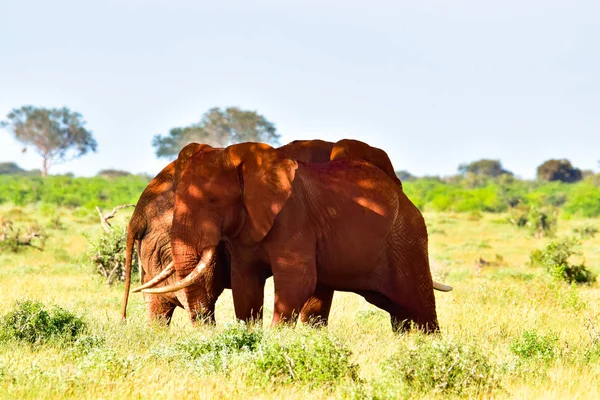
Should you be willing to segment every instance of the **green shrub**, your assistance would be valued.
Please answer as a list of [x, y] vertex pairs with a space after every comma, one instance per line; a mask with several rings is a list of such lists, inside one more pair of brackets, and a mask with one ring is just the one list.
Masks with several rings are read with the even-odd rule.
[[529, 331], [524, 331], [521, 337], [513, 340], [510, 345], [510, 351], [523, 360], [540, 360], [545, 362], [549, 362], [558, 356], [559, 350], [557, 346], [558, 338], [555, 334], [544, 335], [540, 335], [534, 330]]
[[509, 218], [509, 221], [518, 227], [527, 228], [530, 234], [538, 238], [545, 237], [551, 237], [555, 234], [557, 226], [557, 213], [556, 209], [552, 209], [542, 210], [535, 206], [531, 206], [527, 207], [518, 207], [511, 210]]
[[211, 338], [202, 340], [190, 339], [184, 341], [180, 341], [170, 348], [164, 349], [158, 349], [154, 354], [174, 360], [181, 359], [194, 363], [199, 371], [212, 373], [222, 371], [226, 371], [235, 366], [245, 362], [246, 358], [257, 349], [260, 342], [263, 338], [263, 332], [259, 329], [248, 329], [244, 323], [237, 323], [235, 324], [228, 324], [222, 332], [218, 333]]
[[419, 337], [414, 343], [405, 343], [398, 352], [383, 363], [384, 376], [393, 384], [399, 385], [404, 397], [414, 397], [432, 392], [442, 393], [446, 395], [474, 395], [486, 392], [500, 385], [497, 376], [497, 368], [474, 344], [454, 344], [445, 339]]
[[551, 242], [543, 249], [534, 250], [530, 255], [530, 264], [543, 266], [546, 270], [553, 278], [571, 283], [592, 283], [596, 281], [596, 274], [591, 271], [583, 264], [574, 265], [569, 263], [569, 257], [576, 255], [581, 255], [581, 252], [575, 249], [581, 244], [574, 238], [565, 238], [567, 239], [556, 240]]
[[253, 371], [249, 374], [251, 380], [261, 380], [272, 383], [281, 384], [296, 382], [307, 384], [312, 387], [333, 385], [343, 378], [354, 380], [358, 379], [358, 366], [350, 361], [351, 351], [324, 331], [306, 330], [292, 333], [283, 331], [278, 335], [274, 335], [262, 342], [261, 341], [253, 367]]
[[57, 306], [46, 307], [44, 304], [38, 301], [27, 300], [25, 301], [17, 301], [12, 310], [2, 317], [1, 322], [2, 336], [6, 339], [14, 339], [34, 344], [39, 344], [51, 341], [64, 341], [71, 342], [79, 336], [87, 326], [83, 319], [69, 311]]
[[[109, 285], [117, 281], [125, 281], [125, 252], [127, 237], [127, 231], [123, 228], [118, 226], [114, 226], [108, 232], [104, 231], [94, 240], [87, 236], [88, 241], [91, 247], [87, 254], [87, 256], [91, 263], [94, 271], [104, 277]], [[137, 273], [139, 268], [136, 256], [132, 257], [132, 274]]]
[[350, 351], [326, 332], [304, 328], [292, 330], [284, 328], [279, 330], [265, 332], [260, 328], [248, 328], [243, 324], [230, 324], [222, 332], [215, 334], [212, 338], [199, 340], [193, 339], [178, 342], [172, 347], [155, 349], [154, 355], [175, 362], [183, 361], [192, 364], [201, 373], [229, 372], [234, 369], [241, 369], [252, 384], [267, 385], [273, 383], [282, 384], [296, 382], [312, 386], [329, 386], [344, 378], [357, 379], [357, 366], [350, 362]]

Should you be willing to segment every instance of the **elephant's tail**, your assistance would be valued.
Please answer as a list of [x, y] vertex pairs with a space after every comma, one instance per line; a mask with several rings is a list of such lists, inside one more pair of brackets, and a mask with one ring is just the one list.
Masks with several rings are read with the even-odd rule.
[[[128, 229], [128, 232], [126, 246], [125, 274], [125, 288], [124, 301], [122, 311], [122, 320], [125, 321], [126, 317], [127, 307], [130, 289], [131, 283], [132, 257], [133, 257], [133, 248], [136, 238], [136, 232], [132, 229]], [[131, 222], [130, 225], [131, 228]]]

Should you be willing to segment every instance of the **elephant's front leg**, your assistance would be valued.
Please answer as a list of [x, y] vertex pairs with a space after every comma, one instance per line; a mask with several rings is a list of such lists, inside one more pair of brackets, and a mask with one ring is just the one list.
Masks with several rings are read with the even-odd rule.
[[263, 313], [264, 289], [266, 278], [264, 274], [248, 265], [236, 265], [232, 261], [231, 276], [231, 284], [235, 313], [237, 319], [249, 322], [255, 322], [262, 321]]
[[289, 251], [270, 256], [275, 289], [274, 310], [272, 325], [276, 325], [283, 322], [294, 324], [304, 305], [312, 294], [315, 292], [317, 282], [316, 265], [314, 254], [308, 254], [299, 251], [293, 252]]
[[176, 307], [176, 305], [165, 296], [160, 296], [148, 294], [144, 294], [144, 301], [145, 301], [148, 318], [148, 324], [151, 325], [157, 322], [161, 324], [169, 325], [171, 321], [173, 313]]

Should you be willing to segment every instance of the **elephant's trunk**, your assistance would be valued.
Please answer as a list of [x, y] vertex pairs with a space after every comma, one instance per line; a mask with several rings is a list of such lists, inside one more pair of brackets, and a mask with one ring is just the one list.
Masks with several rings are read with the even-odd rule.
[[190, 274], [176, 283], [164, 287], [143, 289], [142, 293], [160, 294], [173, 292], [190, 286], [194, 284], [202, 277], [202, 273], [205, 268], [211, 264], [215, 255], [215, 246], [209, 246], [203, 252], [200, 261]]

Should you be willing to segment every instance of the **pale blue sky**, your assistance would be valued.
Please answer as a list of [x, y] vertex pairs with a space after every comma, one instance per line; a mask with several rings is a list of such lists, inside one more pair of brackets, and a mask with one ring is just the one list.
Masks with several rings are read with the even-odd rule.
[[[600, 157], [600, 2], [596, 1], [331, 1], [141, 1], [0, 1], [0, 117], [25, 104], [49, 107], [67, 106], [82, 113], [98, 142], [98, 153], [52, 168], [51, 173], [72, 171], [79, 175], [92, 175], [104, 167], [156, 174], [167, 162], [155, 158], [151, 142], [153, 135], [198, 121], [209, 107], [234, 105], [260, 112], [276, 124], [284, 143], [296, 139], [359, 139], [387, 150], [396, 169], [405, 169], [415, 174], [454, 174], [458, 164], [482, 158], [500, 158], [506, 168], [527, 179], [535, 175], [535, 167], [548, 158], [568, 158], [579, 168], [597, 170]], [[7, 131], [0, 131], [0, 161], [14, 161], [27, 168], [41, 168], [41, 159], [32, 151], [24, 153]]]

